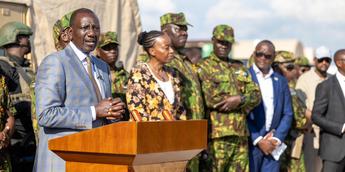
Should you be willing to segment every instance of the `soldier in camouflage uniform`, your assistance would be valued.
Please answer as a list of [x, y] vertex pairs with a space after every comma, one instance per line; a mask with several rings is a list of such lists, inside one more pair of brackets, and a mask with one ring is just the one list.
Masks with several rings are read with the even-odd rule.
[[307, 57], [303, 56], [300, 56], [302, 57], [298, 57], [295, 61], [295, 63], [298, 73], [298, 77], [302, 75], [304, 73], [310, 70], [311, 68], [311, 66]]
[[[161, 30], [169, 36], [171, 40], [172, 47], [174, 51], [174, 59], [167, 65], [174, 68], [179, 71], [180, 75], [182, 79], [182, 84], [181, 99], [184, 100], [184, 106], [187, 112], [187, 119], [204, 119], [205, 112], [204, 111], [204, 106], [203, 97], [201, 91], [201, 86], [199, 82], [199, 79], [195, 70], [193, 70], [193, 66], [190, 60], [184, 55], [181, 52], [184, 47], [188, 37], [188, 25], [191, 26], [187, 21], [185, 17], [184, 13], [167, 13], [160, 17], [160, 22]], [[189, 171], [195, 172], [199, 171], [199, 156], [197, 156], [190, 161], [187, 167], [188, 172]]]
[[[68, 30], [70, 27], [70, 19], [72, 12], [65, 14], [61, 19], [57, 20], [53, 27], [53, 34], [54, 44], [57, 51], [64, 49], [70, 41], [71, 39], [70, 35], [68, 34]], [[37, 147], [39, 140], [38, 134], [39, 132], [39, 128], [38, 123], [36, 117], [36, 111], [35, 107], [36, 103], [34, 88], [35, 88], [35, 76], [34, 74], [30, 87], [31, 105], [31, 115], [33, 130], [35, 135], [36, 145]]]
[[32, 168], [36, 151], [35, 138], [32, 125], [31, 114], [31, 107], [30, 86], [33, 76], [33, 72], [30, 67], [30, 62], [24, 56], [31, 52], [30, 37], [32, 34], [31, 28], [19, 22], [10, 22], [0, 27], [0, 47], [4, 48], [6, 56], [0, 56], [0, 66], [7, 81], [10, 98], [16, 110], [15, 119], [15, 127], [16, 129], [11, 140], [11, 145], [10, 149], [11, 155], [13, 171], [24, 171]]
[[[166, 65], [172, 67], [179, 72], [182, 80], [182, 84], [181, 99], [184, 100], [184, 106], [187, 112], [187, 119], [205, 119], [204, 103], [201, 91], [201, 86], [197, 74], [192, 65], [191, 61], [181, 52], [185, 46], [188, 36], [187, 29], [188, 31], [188, 25], [192, 26], [186, 21], [184, 13], [167, 13], [160, 17], [160, 22], [161, 30], [169, 36], [171, 40], [172, 48], [174, 51], [174, 59]], [[186, 170], [195, 172], [199, 171], [199, 164], [198, 157], [196, 157], [190, 161]], [[147, 54], [142, 54], [138, 56], [137, 62], [147, 62], [149, 58]]]
[[9, 93], [5, 81], [5, 77], [1, 75], [0, 76], [0, 171], [3, 172], [11, 172], [12, 170], [10, 161], [11, 162], [9, 154], [7, 147], [9, 146], [11, 136], [12, 136], [14, 129], [14, 119], [15, 109], [13, 106], [9, 97]]
[[294, 117], [292, 125], [290, 129], [289, 135], [287, 137], [285, 141], [288, 147], [282, 156], [281, 161], [281, 171], [301, 172], [305, 172], [304, 163], [303, 151], [296, 153], [291, 153], [295, 150], [302, 150], [303, 140], [303, 132], [306, 130], [307, 120], [304, 114], [305, 114], [306, 107], [302, 101], [298, 97], [296, 93], [295, 87], [298, 75], [297, 69], [295, 65], [295, 58], [293, 52], [283, 51], [277, 51], [273, 66], [273, 70], [283, 75], [288, 81], [289, 86], [292, 99], [292, 104], [294, 113]]
[[56, 50], [61, 50], [65, 48], [70, 41], [71, 40], [71, 36], [68, 33], [70, 26], [70, 19], [72, 12], [68, 12], [70, 13], [65, 14], [62, 18], [56, 21], [53, 27], [53, 35], [54, 43]]
[[[124, 103], [126, 98], [127, 83], [129, 75], [129, 73], [124, 69], [122, 61], [118, 61], [119, 48], [118, 50], [119, 43], [117, 34], [118, 33], [109, 31], [104, 34], [101, 34], [100, 37], [98, 45], [96, 49], [97, 57], [101, 59], [107, 63], [110, 67], [110, 72], [112, 83], [113, 84], [111, 88], [112, 90], [112, 96], [115, 97], [120, 97]], [[123, 119], [124, 120], [128, 120], [129, 118], [129, 113], [127, 109]]]
[[200, 78], [209, 118], [210, 127], [211, 131], [209, 135], [211, 139], [209, 145], [212, 170], [221, 172], [226, 171], [236, 171], [240, 172], [245, 171], [249, 171], [248, 148], [248, 138], [249, 134], [247, 129], [246, 118], [249, 111], [259, 104], [261, 99], [261, 95], [258, 85], [253, 82], [249, 73], [245, 67], [237, 65], [233, 65], [232, 61], [228, 56], [234, 42], [234, 35], [232, 27], [225, 25], [219, 25], [214, 28], [212, 40], [213, 44], [213, 51], [210, 56], [202, 60], [198, 64], [198, 73]]

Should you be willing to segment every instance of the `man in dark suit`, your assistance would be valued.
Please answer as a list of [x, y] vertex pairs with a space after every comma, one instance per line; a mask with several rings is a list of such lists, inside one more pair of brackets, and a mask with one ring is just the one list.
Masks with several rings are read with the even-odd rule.
[[100, 33], [100, 28], [99, 21], [96, 15], [89, 9], [81, 8], [73, 12], [71, 18], [71, 28], [69, 32], [72, 37], [71, 42], [62, 50], [47, 56], [42, 62], [38, 69], [35, 88], [36, 98], [36, 112], [39, 125], [41, 127], [39, 135], [40, 139], [35, 164], [34, 171], [50, 172], [55, 171], [65, 171], [65, 162], [51, 151], [48, 148], [48, 140], [59, 137], [100, 126], [106, 122], [106, 118], [120, 119], [124, 111], [124, 103], [119, 99], [111, 99], [111, 82], [109, 76], [109, 68], [107, 64], [95, 57], [91, 56], [90, 52], [94, 50], [97, 44]]
[[247, 118], [248, 126], [250, 132], [249, 149], [250, 171], [255, 172], [263, 171], [278, 172], [279, 170], [280, 164], [277, 157], [273, 159], [274, 150], [280, 148], [281, 144], [283, 144], [285, 138], [288, 133], [293, 117], [293, 112], [291, 102], [291, 97], [287, 80], [279, 74], [274, 72], [271, 66], [275, 56], [275, 48], [272, 42], [267, 40], [265, 40], [258, 43], [253, 54], [254, 58], [254, 63], [249, 70], [252, 76], [253, 81], [259, 84], [262, 96], [262, 102], [251, 112]]
[[321, 158], [323, 161], [323, 167], [322, 171], [327, 172], [341, 172], [345, 170], [345, 137], [344, 133], [345, 127], [345, 60], [345, 49], [341, 49], [336, 52], [334, 56], [335, 63], [338, 70], [335, 75], [326, 80], [318, 85], [316, 89], [315, 99], [313, 108], [312, 113], [312, 121], [316, 124], [321, 128], [321, 136], [320, 149], [319, 153]]

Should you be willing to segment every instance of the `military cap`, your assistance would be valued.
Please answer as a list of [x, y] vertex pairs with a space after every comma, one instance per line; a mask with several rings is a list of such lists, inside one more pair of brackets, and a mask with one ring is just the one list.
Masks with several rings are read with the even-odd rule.
[[61, 20], [57, 20], [53, 26], [53, 34], [54, 44], [56, 48], [59, 43], [59, 40], [60, 34], [63, 29], [62, 30]]
[[106, 34], [101, 34], [100, 37], [99, 42], [97, 47], [102, 47], [111, 43], [119, 44], [118, 39], [117, 33], [115, 32], [107, 31], [109, 32], [104, 33]]
[[217, 25], [213, 30], [213, 37], [218, 40], [225, 41], [227, 41], [233, 43], [235, 42], [234, 36], [234, 32], [232, 27], [227, 25]]
[[193, 26], [187, 22], [185, 17], [184, 13], [180, 12], [181, 13], [167, 13], [161, 16], [160, 19], [160, 26], [164, 26], [166, 24], [171, 24], [182, 25], [186, 25]]
[[2, 47], [5, 45], [18, 42], [17, 41], [17, 35], [29, 35], [29, 36], [33, 34], [31, 28], [24, 24], [19, 22], [11, 22], [7, 23], [0, 28], [0, 47]]
[[68, 28], [69, 26], [70, 28], [70, 20], [72, 13], [73, 12], [68, 12], [70, 13], [65, 14], [62, 18], [56, 21], [53, 27], [53, 34], [54, 44], [56, 48], [59, 43], [59, 39], [61, 32]]
[[286, 51], [276, 51], [276, 55], [274, 61], [275, 62], [279, 63], [294, 62], [295, 60], [294, 54], [292, 52]]
[[62, 28], [65, 29], [69, 27], [70, 27], [70, 19], [73, 12], [74, 11], [72, 11], [68, 13], [61, 17], [63, 18], [60, 19]]
[[296, 58], [295, 64], [297, 65], [304, 66], [311, 66], [307, 57], [303, 56]]

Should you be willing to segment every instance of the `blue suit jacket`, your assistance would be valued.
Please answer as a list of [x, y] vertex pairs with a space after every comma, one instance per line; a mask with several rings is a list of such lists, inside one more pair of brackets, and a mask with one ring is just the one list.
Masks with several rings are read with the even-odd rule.
[[[38, 69], [35, 88], [36, 100], [36, 111], [38, 122], [40, 126], [39, 145], [37, 150], [34, 171], [42, 171], [46, 172], [57, 171], [65, 171], [65, 162], [51, 151], [48, 148], [48, 140], [54, 138], [63, 136], [102, 125], [102, 121], [98, 120], [92, 121], [92, 114], [90, 106], [97, 104], [97, 98], [92, 83], [87, 74], [81, 62], [70, 46], [69, 44], [64, 50], [51, 54], [44, 59]], [[106, 97], [111, 97], [111, 87], [109, 75], [109, 68], [106, 63], [92, 56], [92, 62], [94, 63], [95, 71], [100, 79], [101, 88], [104, 92]]]
[[[289, 131], [293, 118], [293, 111], [291, 101], [291, 95], [289, 89], [287, 80], [279, 74], [274, 72], [271, 76], [273, 85], [274, 93], [274, 113], [271, 125], [270, 130], [275, 129], [274, 136], [283, 142], [285, 138]], [[248, 126], [250, 132], [251, 144], [260, 136], [264, 137], [267, 133], [265, 126], [265, 114], [264, 110], [263, 101], [258, 105], [258, 106], [254, 108], [247, 118]], [[252, 76], [252, 80], [258, 84], [259, 84], [255, 73], [252, 66], [249, 70]]]

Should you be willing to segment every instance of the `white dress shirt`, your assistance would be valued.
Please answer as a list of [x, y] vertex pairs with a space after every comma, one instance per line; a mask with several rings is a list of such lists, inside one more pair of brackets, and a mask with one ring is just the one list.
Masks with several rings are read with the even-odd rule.
[[[336, 73], [336, 77], [341, 87], [342, 92], [345, 97], [345, 76], [343, 75], [338, 71]], [[344, 133], [345, 128], [345, 124], [344, 124], [342, 129], [342, 133]]]
[[[78, 58], [82, 63], [86, 73], [87, 71], [87, 64], [86, 57], [88, 56], [92, 57], [91, 56], [90, 54], [86, 54], [82, 52], [82, 51], [78, 49], [72, 41], [69, 42], [71, 43], [69, 43], [72, 49], [77, 56]], [[104, 100], [105, 96], [105, 92], [101, 84], [100, 78], [98, 77], [97, 72], [95, 69], [93, 62], [91, 65], [92, 67], [92, 72], [98, 86], [102, 97]], [[94, 120], [96, 120], [96, 113], [95, 106], [91, 106], [92, 118]]]
[[[273, 69], [271, 67], [268, 74], [264, 75], [260, 69], [254, 64], [253, 65], [253, 69], [256, 75], [259, 85], [262, 96], [262, 99], [264, 107], [265, 117], [265, 127], [266, 131], [269, 131], [271, 126], [274, 113], [274, 95], [273, 82], [271, 77], [273, 73]], [[263, 137], [261, 136], [254, 140], [253, 144], [256, 145]], [[273, 139], [277, 140], [279, 144], [280, 143], [282, 142], [277, 138], [273, 137]]]

